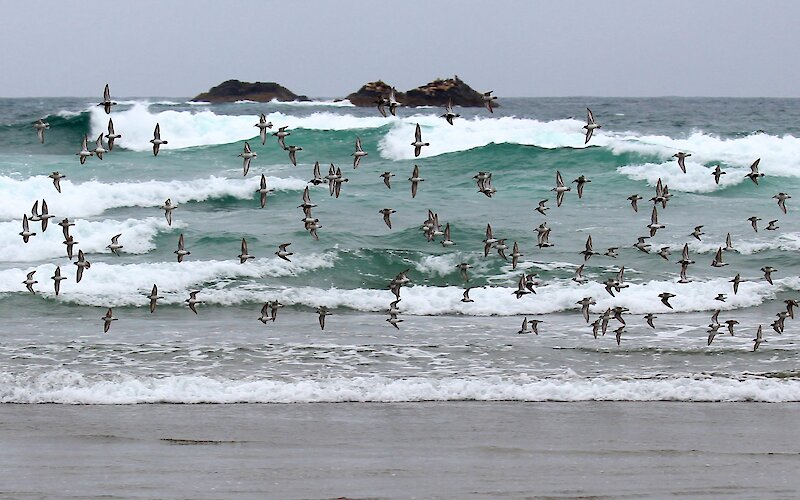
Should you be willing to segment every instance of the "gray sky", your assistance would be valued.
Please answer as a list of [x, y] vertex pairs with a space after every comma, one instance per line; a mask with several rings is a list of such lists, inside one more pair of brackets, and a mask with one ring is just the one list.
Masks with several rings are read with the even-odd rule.
[[800, 2], [719, 0], [677, 0], [515, 1], [503, 0], [415, 1], [224, 1], [220, 0], [91, 2], [42, 0], [3, 3], [4, 26], [0, 33], [0, 96], [101, 96], [104, 83], [110, 83], [113, 96], [192, 96], [230, 78], [252, 81], [277, 81], [297, 93], [312, 96], [344, 96], [369, 81], [383, 79], [403, 91], [453, 73], [478, 90], [494, 90], [498, 96], [800, 96], [800, 67], [795, 60], [800, 41]]

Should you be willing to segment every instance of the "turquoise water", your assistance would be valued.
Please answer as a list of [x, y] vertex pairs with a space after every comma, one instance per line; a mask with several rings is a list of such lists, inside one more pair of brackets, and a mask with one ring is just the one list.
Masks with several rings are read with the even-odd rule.
[[[796, 193], [800, 180], [800, 101], [791, 99], [505, 99], [493, 115], [482, 109], [458, 109], [463, 116], [450, 127], [435, 108], [400, 109], [399, 118], [382, 118], [376, 111], [333, 102], [206, 105], [154, 98], [122, 101], [110, 114], [121, 137], [102, 161], [91, 157], [81, 166], [76, 155], [83, 134], [95, 139], [106, 127], [108, 116], [88, 99], [0, 99], [0, 313], [8, 319], [2, 340], [0, 400], [17, 402], [260, 401], [441, 399], [713, 399], [798, 400], [796, 327], [789, 318], [782, 336], [768, 326], [800, 287], [800, 231], [792, 198], [785, 216], [771, 197], [779, 192]], [[318, 242], [304, 230], [299, 203], [317, 160], [324, 176], [332, 162], [349, 178], [338, 199], [330, 196], [326, 185], [309, 188], [320, 225]], [[629, 308], [620, 346], [611, 334], [594, 340], [575, 302], [593, 296], [592, 319], [612, 306]], [[649, 243], [672, 250], [670, 261], [632, 248], [638, 236], [646, 236], [657, 179], [668, 185], [673, 199], [658, 214], [664, 226]], [[78, 284], [55, 223], [65, 216], [76, 222], [71, 232], [92, 264]], [[25, 245], [19, 235], [23, 213], [44, 197], [56, 218]], [[286, 143], [301, 146], [296, 168], [271, 135], [262, 147], [254, 125], [262, 112], [277, 126], [290, 127]], [[390, 279], [407, 268], [413, 283], [402, 289], [400, 331], [386, 324]], [[493, 251], [483, 257], [486, 224], [524, 254], [517, 269]], [[420, 229], [429, 209], [451, 226], [452, 248], [426, 241]], [[706, 323], [717, 308], [721, 319], [739, 320], [737, 336], [720, 335], [707, 347]], [[512, 294], [521, 273], [537, 272], [538, 292], [516, 299]], [[586, 148], [581, 129], [587, 104], [602, 125]], [[612, 298], [601, 284], [623, 266], [628, 287]], [[275, 299], [284, 304], [274, 324], [256, 322], [262, 304]], [[687, 243], [694, 263], [687, 271], [692, 283], [678, 284], [680, 249]], [[580, 253], [591, 234], [596, 252], [619, 246], [617, 260], [598, 254], [585, 263]], [[473, 175], [490, 170], [496, 192], [491, 199], [478, 192]], [[516, 336], [523, 317], [543, 319], [539, 336]], [[555, 207], [555, 171], [572, 187], [561, 207]], [[168, 143], [155, 158], [148, 143], [156, 122]], [[430, 145], [415, 159], [411, 144], [417, 122]], [[535, 227], [547, 221], [553, 247], [537, 249]], [[729, 232], [735, 250], [724, 253], [725, 268], [709, 266]], [[246, 177], [239, 156], [246, 140], [257, 154]], [[32, 123], [40, 116], [50, 123], [44, 146], [38, 143]], [[262, 210], [256, 191], [262, 173], [273, 190]], [[152, 316], [145, 297], [155, 283], [164, 297]], [[425, 180], [412, 200], [408, 179], [416, 164]], [[356, 135], [368, 154], [356, 171], [351, 165]], [[56, 298], [49, 278], [57, 264], [67, 278]], [[743, 176], [758, 157], [764, 176], [757, 186]], [[168, 197], [178, 205], [170, 227], [159, 208]], [[180, 265], [174, 255], [180, 233], [192, 254]], [[109, 306], [119, 319], [104, 336], [100, 318]], [[582, 174], [591, 180], [580, 200], [569, 182]], [[183, 304], [190, 290], [200, 290], [197, 317]], [[333, 313], [322, 333], [314, 309], [326, 305]], [[255, 259], [241, 265], [237, 257], [243, 236]], [[66, 175], [60, 195], [46, 176], [55, 169]], [[768, 342], [752, 353], [752, 338], [761, 324]], [[290, 242], [292, 263], [277, 259], [278, 244]], [[672, 156], [678, 150], [691, 153], [683, 174]], [[105, 247], [121, 232], [122, 256], [116, 257]], [[386, 227], [378, 210], [393, 207], [392, 230]], [[20, 283], [36, 269], [35, 296]], [[727, 172], [718, 186], [710, 173], [717, 163]], [[728, 281], [738, 272], [745, 281], [736, 295]], [[644, 197], [636, 214], [626, 198], [635, 193]], [[469, 283], [463, 281], [455, 265], [469, 262]], [[641, 315], [657, 313], [657, 329], [648, 328]], [[664, 291], [675, 294], [669, 310], [657, 296]], [[763, 277], [762, 266], [776, 267], [771, 286]], [[378, 175], [386, 170], [395, 174], [389, 190]], [[533, 210], [541, 199], [549, 199], [546, 217]], [[582, 263], [587, 284], [571, 280]], [[765, 223], [776, 218], [781, 229], [767, 232]], [[474, 303], [460, 302], [467, 285]], [[702, 242], [689, 234], [703, 224]], [[756, 233], [747, 218], [763, 218]]]

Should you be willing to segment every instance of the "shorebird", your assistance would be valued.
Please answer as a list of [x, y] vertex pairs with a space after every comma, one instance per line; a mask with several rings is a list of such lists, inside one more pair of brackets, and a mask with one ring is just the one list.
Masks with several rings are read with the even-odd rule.
[[378, 98], [374, 103], [377, 105], [377, 108], [380, 113], [383, 117], [387, 117], [385, 107], [389, 102], [387, 98], [381, 95]]
[[112, 120], [110, 117], [107, 128], [109, 130], [105, 136], [107, 140], [108, 144], [108, 149], [109, 151], [113, 150], [114, 143], [116, 139], [123, 137], [119, 134], [115, 134], [114, 125]]
[[113, 321], [115, 321], [119, 318], [114, 318], [112, 312], [112, 308], [108, 308], [106, 314], [99, 319], [103, 320], [103, 329], [104, 333], [107, 333]]
[[390, 215], [397, 212], [397, 211], [390, 208], [384, 208], [379, 211], [383, 216], [384, 223], [385, 223], [388, 228], [390, 229], [392, 228], [391, 224]]
[[36, 233], [29, 231], [29, 224], [27, 214], [24, 214], [23, 217], [22, 226], [23, 230], [19, 234], [23, 239], [24, 243], [28, 243], [30, 238], [31, 237], [36, 235]]
[[584, 297], [579, 301], [575, 303], [581, 306], [581, 311], [584, 318], [587, 323], [589, 322], [589, 309], [590, 305], [595, 305], [596, 301], [591, 297]]
[[237, 156], [244, 158], [243, 159], [243, 176], [246, 176], [249, 171], [252, 158], [257, 157], [257, 153], [253, 152], [247, 140], [244, 144], [244, 151]]
[[619, 247], [609, 247], [605, 253], [603, 255], [607, 256], [611, 258], [615, 258], [615, 260], [618, 256], [617, 252], [618, 248]]
[[505, 260], [508, 260], [507, 255], [506, 257], [505, 250], [509, 248], [508, 247], [505, 242], [507, 240], [504, 238], [502, 239], [498, 239], [494, 246], [495, 250], [497, 251], [499, 256]]
[[538, 324], [542, 323], [544, 321], [536, 319], [532, 319], [528, 321], [529, 327], [530, 325], [531, 332], [538, 336], [539, 333], [538, 328]]
[[591, 138], [595, 129], [601, 128], [601, 125], [597, 124], [594, 118], [592, 111], [587, 107], [587, 124], [583, 127], [586, 131], [585, 136], [585, 144], [587, 144]]
[[511, 259], [512, 257], [512, 270], [515, 270], [518, 264], [519, 258], [519, 257], [523, 257], [525, 255], [520, 252], [518, 243], [515, 241], [512, 248]]
[[97, 158], [101, 160], [103, 159], [103, 155], [107, 152], [103, 145], [103, 134], [102, 131], [96, 140], [96, 146], [92, 151]]
[[316, 186], [328, 182], [327, 179], [322, 179], [320, 171], [320, 166], [319, 161], [316, 161], [313, 168], [313, 174], [312, 172], [313, 178], [307, 182]]
[[511, 293], [516, 296], [517, 299], [519, 299], [523, 296], [530, 293], [535, 293], [527, 289], [526, 282], [526, 276], [523, 272], [518, 282], [518, 286], [516, 290]]
[[491, 95], [493, 91], [487, 91], [489, 92], [484, 92], [482, 97], [484, 105], [488, 109], [490, 113], [493, 113], [493, 101], [498, 99], [497, 98], [497, 97]]
[[583, 277], [584, 264], [582, 264], [576, 268], [574, 275], [571, 279], [573, 281], [579, 284], [583, 284], [583, 283], [587, 282], [587, 278]]
[[759, 178], [764, 176], [764, 174], [759, 172], [759, 168], [760, 158], [753, 163], [750, 167], [751, 172], [744, 177], [749, 178], [752, 182], [758, 185]]
[[447, 222], [445, 227], [443, 235], [443, 238], [441, 242], [441, 245], [446, 248], [447, 247], [456, 245], [456, 243], [451, 239], [450, 234], [450, 227], [449, 222]]
[[391, 186], [390, 179], [395, 175], [390, 172], [386, 171], [388, 172], [384, 172], [379, 176], [383, 178], [383, 181], [387, 188], [391, 189]]
[[296, 156], [296, 152], [299, 151], [303, 150], [303, 148], [292, 145], [288, 145], [290, 146], [285, 147], [285, 150], [289, 152], [288, 153], [289, 159], [293, 166], [296, 166], [297, 164]]
[[634, 211], [638, 213], [638, 201], [643, 199], [643, 197], [642, 197], [637, 194], [634, 194], [630, 196], [626, 199], [630, 200], [632, 208], [634, 209]]
[[448, 103], [445, 112], [441, 117], [445, 118], [445, 120], [451, 125], [455, 124], [453, 122], [454, 118], [460, 117], [460, 114], [456, 114], [453, 110], [452, 101], [448, 101]]
[[719, 184], [721, 177], [721, 176], [726, 174], [726, 172], [721, 169], [720, 165], [716, 165], [715, 169], [714, 170], [711, 175], [713, 175], [715, 180], [715, 184]]
[[713, 299], [721, 302], [725, 302], [727, 298], [726, 294], [722, 293], [720, 293]]
[[544, 205], [550, 200], [546, 199], [545, 199], [538, 202], [538, 206], [535, 210], [541, 214], [546, 216], [546, 211], [550, 209]]
[[154, 138], [150, 141], [153, 145], [152, 147], [154, 156], [157, 156], [159, 151], [162, 144], [168, 144], [168, 142], [161, 139], [160, 129], [160, 125], [161, 124], [157, 123], [154, 130]]
[[788, 316], [792, 319], [794, 319], [795, 315], [794, 314], [794, 308], [796, 307], [800, 307], [800, 303], [795, 299], [788, 299], [783, 301], [786, 303], [787, 308], [787, 312]]
[[417, 157], [421, 154], [421, 148], [424, 146], [429, 146], [430, 144], [426, 142], [422, 142], [421, 135], [421, 128], [418, 122], [415, 129], [415, 140], [411, 144], [414, 148], [414, 156]]
[[288, 257], [294, 254], [293, 253], [293, 252], [288, 251], [287, 247], [292, 244], [290, 243], [284, 243], [279, 245], [279, 250], [274, 253], [280, 258], [289, 262], [291, 262], [291, 261]]
[[285, 138], [292, 133], [286, 130], [289, 126], [283, 126], [279, 128], [277, 132], [273, 132], [272, 135], [277, 137], [277, 141], [281, 148], [285, 150], [286, 148], [285, 142]]
[[310, 197], [310, 189], [306, 186], [303, 192], [301, 205], [297, 208], [310, 209], [318, 205], [312, 203]]
[[655, 205], [651, 214], [651, 223], [646, 226], [650, 231], [650, 237], [654, 237], [658, 229], [662, 229], [666, 226], [658, 223], [658, 217], [657, 208]]
[[255, 256], [248, 253], [248, 249], [246, 239], [242, 237], [241, 246], [241, 253], [237, 256], [239, 259], [241, 264], [245, 263], [249, 259], [255, 259]]
[[77, 266], [76, 279], [76, 283], [79, 283], [81, 280], [85, 269], [89, 269], [91, 267], [91, 263], [86, 260], [82, 250], [78, 250], [78, 255], [77, 260], [74, 264]]
[[270, 309], [270, 313], [271, 321], [275, 322], [276, 320], [277, 314], [279, 309], [285, 306], [283, 305], [285, 304], [280, 303], [277, 299], [269, 303]]
[[776, 230], [780, 228], [781, 227], [777, 225], [778, 220], [776, 219], [774, 220], [769, 221], [767, 227], [764, 229], [771, 231]]
[[601, 321], [603, 321], [599, 318], [597, 319], [591, 323], [593, 336], [596, 340], [598, 337], [598, 332], [600, 331], [601, 325]]
[[111, 250], [113, 254], [117, 255], [115, 256], [120, 256], [119, 249], [123, 248], [123, 245], [120, 245], [118, 241], [120, 236], [121, 236], [121, 233], [116, 235], [111, 238], [111, 244], [106, 247], [107, 248]]
[[490, 198], [498, 191], [492, 184], [491, 180], [491, 176], [485, 179], [477, 181], [478, 192], [479, 192]]
[[181, 233], [179, 237], [178, 244], [178, 249], [174, 252], [177, 256], [177, 260], [180, 264], [186, 255], [190, 255], [192, 252], [185, 250], [184, 235]]
[[723, 251], [731, 251], [735, 250], [732, 244], [732, 240], [729, 231], [726, 236], [726, 240], [725, 247], [723, 247]]
[[615, 339], [618, 346], [621, 344], [621, 338], [622, 334], [624, 331], [625, 325], [623, 325], [614, 330], [615, 335]]
[[[42, 232], [46, 231], [50, 219], [55, 218], [55, 215], [50, 214], [48, 210], [47, 202], [43, 198], [42, 203], [42, 210], [41, 214], [36, 214], [33, 212], [37, 220], [41, 222]], [[35, 220], [34, 218], [30, 218], [29, 221]], [[34, 208], [37, 206], [34, 204]]]
[[661, 247], [657, 253], [657, 254], [665, 260], [669, 260], [669, 256], [671, 255], [670, 248], [671, 247]]
[[53, 171], [50, 175], [47, 176], [53, 180], [53, 183], [58, 193], [61, 193], [61, 189], [60, 182], [61, 179], [66, 177], [66, 175], [61, 174], [57, 171]]
[[67, 278], [61, 275], [60, 265], [55, 268], [54, 274], [51, 278], [54, 282], [54, 290], [57, 297], [60, 292], [60, 282], [67, 279]]
[[763, 338], [762, 327], [762, 325], [759, 325], [757, 330], [756, 337], [753, 341], [754, 343], [753, 352], [755, 352], [762, 343], [767, 342], [767, 340]]
[[645, 253], [649, 253], [649, 249], [652, 245], [648, 243], [645, 242], [645, 239], [650, 238], [645, 236], [641, 236], [637, 238], [637, 243], [633, 244], [632, 246]]
[[269, 313], [270, 302], [268, 301], [269, 302], [265, 302], [260, 311], [260, 315], [257, 319], [266, 325], [268, 321], [272, 320], [271, 319]]
[[330, 186], [332, 192], [338, 200], [341, 190], [342, 184], [349, 181], [349, 179], [344, 177], [343, 176], [339, 167], [337, 167], [335, 174], [335, 178], [331, 181]]
[[350, 156], [354, 156], [353, 165], [354, 169], [358, 167], [362, 158], [363, 157], [368, 155], [368, 152], [363, 151], [361, 142], [360, 137], [356, 137], [355, 148], [355, 152]]
[[702, 241], [700, 237], [701, 236], [706, 234], [702, 232], [703, 225], [700, 225], [695, 227], [693, 231], [693, 232], [689, 234], [698, 240], [698, 241]]
[[62, 243], [66, 246], [66, 249], [67, 255], [70, 261], [73, 259], [73, 249], [74, 245], [78, 244], [80, 242], [75, 241], [73, 236], [69, 235], [68, 235]]
[[259, 135], [263, 146], [264, 145], [267, 137], [267, 129], [271, 129], [273, 125], [272, 122], [268, 122], [266, 117], [264, 113], [260, 113], [259, 122], [254, 125], [254, 126], [259, 128]]
[[657, 296], [661, 297], [660, 298], [663, 304], [671, 309], [673, 308], [669, 303], [669, 299], [670, 299], [676, 296], [674, 294], [667, 292], [663, 292]]
[[785, 215], [787, 211], [785, 204], [785, 200], [791, 198], [791, 196], [783, 192], [780, 192], [771, 198], [776, 199], [777, 199], [777, 203]]
[[778, 270], [769, 266], [765, 266], [760, 269], [764, 273], [764, 277], [767, 282], [771, 285], [773, 285], [773, 281], [771, 275], [774, 272]]
[[392, 116], [396, 116], [396, 112], [397, 108], [400, 104], [396, 99], [396, 91], [394, 87], [392, 87], [389, 96], [387, 100], [387, 105], [389, 106], [389, 110]]
[[172, 211], [178, 206], [172, 204], [171, 199], [167, 199], [161, 207], [158, 207], [165, 211], [165, 217], [167, 222], [170, 227], [172, 223]]
[[394, 315], [400, 314], [400, 310], [398, 306], [398, 305], [401, 300], [399, 298], [389, 303], [389, 309], [387, 310], [388, 314], [396, 314]]
[[723, 258], [722, 253], [723, 251], [721, 247], [719, 247], [712, 261], [711, 266], [714, 267], [723, 267], [727, 265], [729, 264], [723, 262]]
[[398, 325], [399, 323], [405, 321], [403, 320], [398, 318], [396, 314], [391, 314], [390, 317], [385, 320], [386, 321], [394, 327], [399, 330], [399, 326]]
[[[267, 187], [267, 182], [265, 174], [262, 174], [261, 176], [259, 189], [256, 190], [260, 197], [260, 205], [262, 209], [265, 207], [267, 199], [267, 194], [273, 191]], [[317, 166], [318, 169], [318, 163]]]
[[683, 173], [686, 173], [685, 158], [686, 158], [692, 155], [689, 153], [682, 152], [678, 152], [671, 157], [676, 158], [679, 166]]
[[709, 325], [709, 329], [705, 332], [709, 334], [708, 335], [707, 341], [707, 345], [710, 346], [713, 341], [715, 337], [719, 332], [719, 328], [722, 326], [718, 324], [715, 324], [710, 326]]
[[576, 183], [577, 183], [577, 192], [579, 199], [581, 199], [583, 194], [585, 184], [591, 182], [591, 180], [587, 179], [584, 175], [580, 175], [580, 176], [571, 182]]
[[88, 136], [85, 134], [82, 140], [81, 147], [80, 151], [76, 154], [79, 158], [81, 164], [85, 163], [87, 157], [92, 156], [95, 154], [88, 150]]
[[527, 334], [533, 331], [529, 329], [529, 325], [527, 317], [525, 317], [522, 323], [521, 329], [516, 333], [519, 334]]
[[189, 294], [190, 294], [189, 298], [184, 301], [192, 311], [196, 314], [198, 314], [196, 309], [196, 305], [204, 303], [203, 301], [197, 300], [196, 296], [200, 291], [190, 291]]
[[324, 330], [325, 326], [325, 320], [326, 316], [333, 314], [329, 312], [325, 306], [319, 306], [316, 310], [316, 311], [318, 315], [318, 319], [321, 330]]
[[727, 329], [730, 335], [734, 337], [734, 326], [740, 323], [736, 320], [732, 319], [729, 320], [727, 320], [724, 322], [727, 326]]
[[412, 198], [415, 198], [418, 188], [419, 182], [424, 181], [424, 179], [420, 177], [419, 169], [419, 165], [414, 165], [414, 170], [413, 168], [412, 176], [408, 179], [411, 183], [411, 188]]
[[556, 192], [557, 200], [557, 207], [560, 207], [563, 201], [564, 197], [564, 192], [571, 191], [571, 187], [565, 187], [563, 180], [559, 170], [556, 173], [556, 187], [550, 190]]
[[590, 234], [587, 238], [585, 245], [585, 249], [578, 253], [584, 256], [584, 262], [588, 261], [593, 255], [597, 255], [597, 252], [593, 252], [592, 238]]
[[746, 220], [750, 221], [752, 227], [755, 232], [759, 231], [758, 230], [757, 226], [757, 222], [762, 220], [762, 219], [756, 216], [751, 216]]
[[732, 279], [728, 281], [733, 284], [733, 288], [734, 294], [738, 293], [739, 284], [743, 281], [741, 278], [739, 273], [737, 273], [737, 275]]
[[21, 284], [25, 284], [28, 291], [35, 295], [35, 292], [33, 288], [33, 285], [38, 283], [39, 282], [35, 280], [34, 281], [33, 276], [36, 272], [36, 270], [27, 273], [26, 278]]
[[469, 269], [473, 267], [467, 263], [464, 262], [460, 263], [455, 267], [459, 270], [460, 275], [465, 282], [470, 280], [469, 279], [467, 272], [468, 268]]
[[110, 85], [106, 84], [104, 90], [103, 97], [103, 101], [97, 104], [97, 106], [103, 106], [104, 110], [106, 114], [110, 114], [112, 106], [118, 104], [111, 100], [109, 86]]
[[49, 123], [44, 122], [41, 118], [35, 122], [33, 126], [37, 132], [37, 136], [41, 144], [44, 144], [44, 131], [49, 129]]
[[474, 300], [470, 298], [469, 293], [469, 292], [472, 288], [473, 287], [469, 287], [464, 290], [463, 295], [463, 299], [462, 297], [461, 302], [468, 303], [474, 302]]
[[150, 294], [146, 296], [149, 300], [149, 307], [151, 314], [155, 311], [157, 304], [157, 299], [163, 299], [164, 297], [158, 295], [158, 291], [156, 283], [154, 284]]
[[648, 313], [644, 315], [644, 320], [645, 318], [647, 323], [651, 328], [655, 328], [655, 326], [653, 320], [657, 318], [657, 316], [652, 313]]

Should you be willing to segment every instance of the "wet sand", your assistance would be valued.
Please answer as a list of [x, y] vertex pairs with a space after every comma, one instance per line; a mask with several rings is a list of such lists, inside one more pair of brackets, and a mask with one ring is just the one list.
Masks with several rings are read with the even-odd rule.
[[800, 498], [800, 404], [724, 403], [608, 403], [439, 402], [435, 403], [386, 403], [84, 406], [0, 404], [0, 498], [278, 498], [282, 499], [367, 498], [458, 498], [611, 497]]

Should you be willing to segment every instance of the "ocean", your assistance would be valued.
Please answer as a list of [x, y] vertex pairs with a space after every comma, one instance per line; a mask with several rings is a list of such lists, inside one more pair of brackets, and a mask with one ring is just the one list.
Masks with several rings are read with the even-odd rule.
[[[477, 401], [581, 401], [800, 402], [798, 327], [790, 317], [780, 335], [770, 325], [789, 299], [800, 298], [800, 232], [794, 198], [783, 215], [773, 195], [800, 193], [800, 103], [797, 99], [627, 98], [501, 98], [493, 115], [485, 109], [456, 109], [462, 116], [449, 126], [437, 108], [400, 108], [397, 118], [331, 100], [296, 103], [238, 103], [214, 105], [159, 98], [120, 100], [109, 116], [89, 98], [0, 99], [0, 318], [0, 402], [10, 403], [108, 404]], [[621, 324], [612, 318], [607, 334], [595, 339], [576, 302], [592, 296], [591, 321], [608, 308], [627, 307], [619, 346], [613, 333]], [[92, 157], [82, 166], [75, 154], [85, 133], [92, 140], [105, 130], [110, 115], [120, 138], [102, 160]], [[665, 209], [658, 205], [660, 228], [647, 255], [632, 246], [647, 230], [659, 178], [673, 195]], [[57, 223], [65, 216], [75, 223], [71, 233], [91, 264], [78, 284]], [[277, 127], [288, 126], [287, 143], [301, 147], [294, 167], [271, 134], [262, 147], [255, 124], [261, 112]], [[20, 236], [22, 215], [44, 198], [54, 219], [25, 245]], [[486, 224], [523, 254], [516, 269], [493, 249], [483, 256]], [[316, 160], [325, 175], [331, 162], [349, 179], [336, 199], [325, 185], [309, 185]], [[450, 228], [454, 247], [427, 241], [420, 229], [430, 209]], [[411, 282], [401, 290], [399, 331], [385, 321], [393, 296], [388, 283], [406, 268]], [[307, 185], [320, 226], [318, 242], [304, 229], [299, 203]], [[536, 294], [513, 296], [521, 273], [537, 273]], [[582, 129], [587, 105], [602, 126], [586, 146]], [[626, 287], [611, 297], [602, 284], [624, 266]], [[481, 195], [473, 178], [479, 171], [492, 171], [493, 197]], [[274, 322], [258, 322], [263, 303], [276, 300], [284, 304]], [[553, 190], [557, 170], [572, 189], [558, 208]], [[683, 244], [690, 250], [689, 283], [678, 283]], [[246, 177], [239, 156], [247, 140], [257, 154]], [[709, 265], [730, 232], [733, 250], [724, 252], [725, 268]], [[154, 157], [149, 143], [156, 122], [167, 145]], [[552, 247], [537, 248], [536, 227], [547, 221]], [[411, 144], [417, 123], [428, 145], [416, 159]], [[541, 320], [538, 334], [516, 334], [524, 318]], [[272, 191], [263, 210], [256, 190], [262, 173]], [[707, 328], [716, 309], [723, 327], [709, 346]], [[41, 145], [31, 124], [40, 116], [51, 124]], [[744, 176], [757, 158], [764, 175], [757, 186]], [[424, 179], [413, 199], [408, 179], [417, 164]], [[357, 136], [368, 154], [354, 170], [352, 156]], [[57, 297], [50, 279], [57, 264], [66, 278]], [[174, 254], [181, 233], [191, 254], [180, 264]], [[168, 197], [178, 205], [169, 226], [160, 207]], [[155, 283], [162, 298], [151, 315], [146, 296]], [[571, 181], [582, 174], [591, 180], [580, 200]], [[243, 237], [255, 258], [241, 265], [237, 257]], [[193, 289], [202, 302], [194, 315], [184, 303]], [[580, 253], [591, 234], [596, 253], [587, 262]], [[65, 174], [59, 194], [47, 176], [54, 170]], [[321, 305], [332, 313], [321, 331], [315, 309]], [[281, 243], [290, 243], [291, 263], [274, 255]], [[105, 334], [101, 317], [110, 306], [116, 319]], [[690, 153], [684, 174], [672, 156], [679, 151]], [[384, 207], [396, 210], [389, 230], [378, 211]], [[107, 250], [112, 235], [120, 234], [121, 256]], [[760, 324], [767, 342], [753, 352], [753, 339]], [[21, 282], [35, 269], [35, 296]], [[726, 173], [717, 186], [710, 172], [718, 163]], [[461, 261], [472, 265], [465, 283], [456, 267]], [[635, 193], [643, 197], [636, 213], [626, 198]], [[728, 281], [739, 272], [743, 280], [736, 294]], [[669, 309], [658, 297], [663, 291], [674, 294]], [[391, 189], [385, 188], [380, 173], [393, 172]], [[654, 253], [664, 246], [672, 250], [668, 262]], [[582, 263], [586, 284], [571, 280]], [[776, 267], [769, 285], [760, 268]], [[602, 255], [608, 247], [619, 247], [617, 259]], [[655, 329], [645, 323], [645, 313], [655, 313]], [[739, 321], [731, 337], [723, 321]], [[548, 198], [546, 216], [533, 210]], [[467, 286], [474, 303], [460, 302]], [[700, 224], [702, 242], [689, 235]], [[760, 217], [756, 233], [747, 218]], [[775, 218], [780, 229], [765, 230]]]

